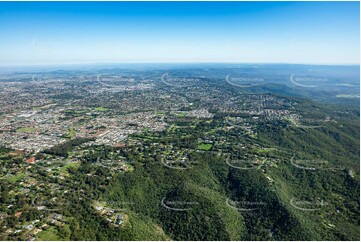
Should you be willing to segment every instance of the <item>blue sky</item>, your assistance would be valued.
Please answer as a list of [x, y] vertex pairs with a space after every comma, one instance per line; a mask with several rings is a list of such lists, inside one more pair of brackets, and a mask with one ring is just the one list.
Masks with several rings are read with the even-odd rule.
[[293, 63], [316, 64], [359, 64], [360, 42], [360, 10], [359, 2], [190, 2], [19, 2], [0, 2], [0, 65], [25, 65], [139, 62], [228, 62], [251, 63]]

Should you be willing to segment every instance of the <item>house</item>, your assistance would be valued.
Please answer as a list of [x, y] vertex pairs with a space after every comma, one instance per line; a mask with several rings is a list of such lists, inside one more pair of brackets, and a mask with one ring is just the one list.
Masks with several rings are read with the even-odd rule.
[[5, 213], [0, 213], [0, 220], [7, 218], [9, 216]]
[[32, 157], [27, 160], [28, 163], [33, 163], [31, 164], [35, 163], [36, 159], [35, 157]]
[[40, 222], [40, 220], [36, 220], [31, 223], [34, 224]]
[[50, 216], [55, 220], [62, 220], [63, 216], [59, 214], [55, 213]]
[[35, 228], [33, 232], [32, 230], [32, 234], [35, 235], [40, 232], [42, 231], [42, 229], [36, 228]]
[[33, 228], [33, 225], [28, 225], [24, 226], [25, 229], [29, 230]]
[[123, 222], [123, 215], [122, 214], [118, 214], [118, 215], [115, 222], [116, 225], [121, 225]]
[[118, 143], [111, 146], [114, 146], [112, 147], [120, 148], [124, 148], [126, 145], [123, 143]]

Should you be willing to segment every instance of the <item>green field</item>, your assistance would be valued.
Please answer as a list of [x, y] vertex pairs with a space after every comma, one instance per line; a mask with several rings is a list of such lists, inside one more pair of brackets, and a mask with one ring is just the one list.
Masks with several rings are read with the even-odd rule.
[[37, 131], [37, 129], [32, 127], [24, 127], [17, 129], [16, 132], [22, 132], [29, 133]]
[[179, 117], [186, 117], [186, 113], [177, 113], [176, 116]]
[[67, 136], [68, 137], [71, 139], [73, 139], [75, 136], [75, 131], [74, 127], [70, 127], [69, 130], [69, 132]]
[[17, 174], [13, 176], [8, 179], [9, 182], [14, 183], [22, 179], [25, 175], [24, 173], [17, 173]]
[[59, 168], [60, 172], [66, 172], [68, 168], [72, 168], [77, 169], [80, 165], [80, 163], [78, 162], [73, 162], [68, 164], [67, 164]]
[[211, 149], [212, 148], [212, 144], [201, 144], [199, 145], [198, 146], [199, 151], [200, 150], [204, 150], [207, 151]]
[[47, 229], [40, 232], [36, 235], [36, 240], [45, 241], [54, 241], [59, 240], [59, 238], [56, 233], [56, 229], [53, 227], [51, 227]]
[[260, 153], [265, 153], [275, 151], [278, 149], [274, 148], [257, 148], [256, 147], [255, 152]]
[[104, 112], [105, 111], [110, 110], [108, 108], [100, 107], [96, 107], [95, 110], [96, 111]]

